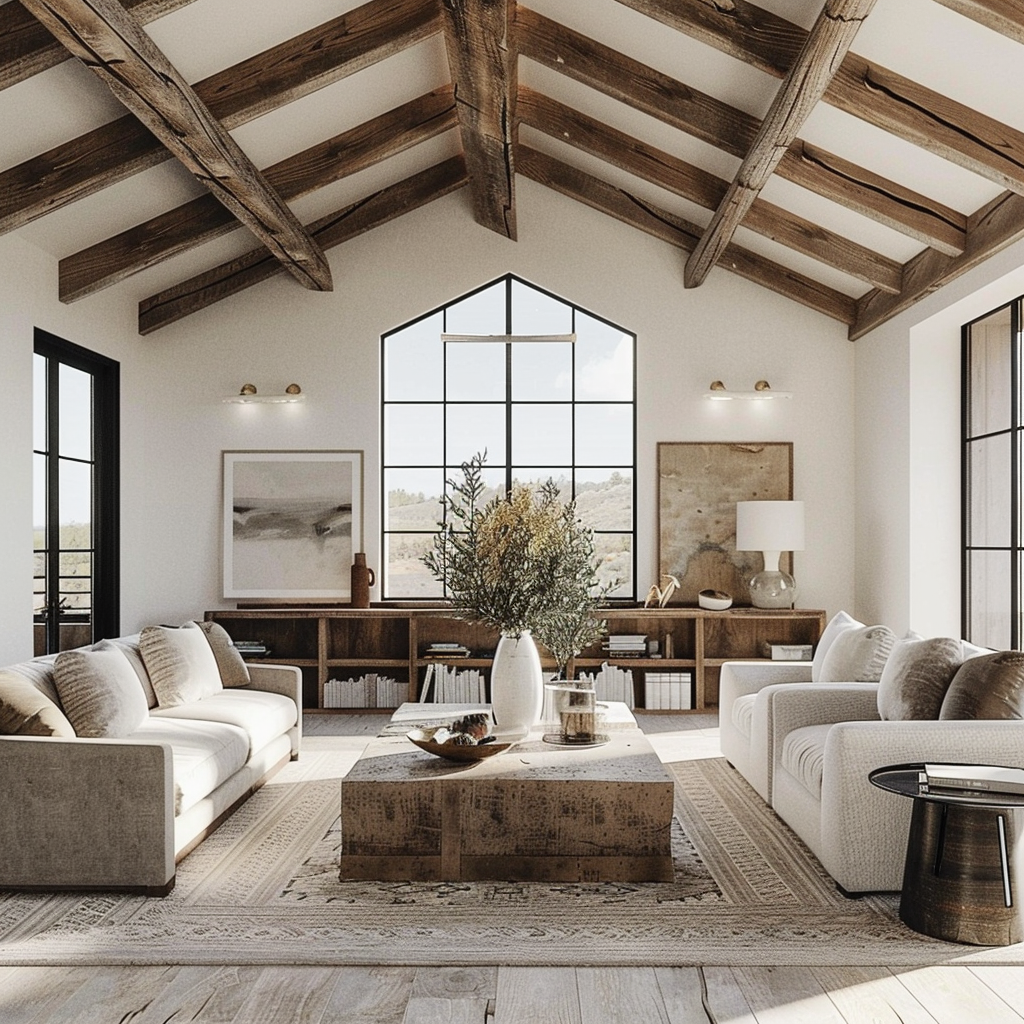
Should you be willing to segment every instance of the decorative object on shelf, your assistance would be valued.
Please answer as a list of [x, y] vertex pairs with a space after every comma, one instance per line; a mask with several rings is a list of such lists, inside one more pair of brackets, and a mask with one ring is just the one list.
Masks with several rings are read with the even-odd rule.
[[757, 500], [737, 502], [736, 546], [739, 551], [763, 551], [763, 569], [750, 580], [749, 585], [752, 604], [760, 608], [793, 608], [796, 595], [796, 585], [792, 575], [779, 569], [780, 552], [804, 550], [804, 502], [798, 501]]
[[729, 391], [721, 380], [714, 380], [709, 386], [709, 390], [703, 395], [705, 399], [715, 401], [750, 400], [759, 401], [775, 399], [792, 398], [792, 392], [785, 392], [773, 391], [768, 381], [762, 379], [755, 382], [753, 391]]
[[[717, 443], [687, 442], [658, 443], [658, 574], [673, 574], [681, 583], [672, 600], [685, 605], [697, 605], [700, 589], [720, 590], [731, 595], [736, 605], [749, 604], [749, 581], [761, 566], [757, 554], [738, 550], [735, 542], [736, 502], [758, 498], [778, 500], [792, 499], [792, 442]], [[780, 568], [791, 572], [791, 557], [787, 550]]]
[[224, 451], [223, 456], [223, 581], [225, 598], [344, 600], [352, 598], [347, 567], [352, 565], [354, 552], [362, 546], [362, 451]]
[[350, 573], [351, 583], [351, 595], [350, 602], [353, 608], [370, 608], [370, 589], [375, 583], [375, 574], [373, 569], [367, 566], [365, 553], [359, 552], [354, 554]]
[[304, 402], [306, 397], [297, 383], [288, 384], [284, 394], [260, 395], [255, 385], [251, 383], [245, 383], [241, 388], [238, 394], [222, 399], [224, 403], [247, 404], [261, 403], [270, 404], [287, 404]]
[[518, 484], [506, 497], [496, 497], [482, 506], [484, 453], [462, 464], [463, 480], [449, 480], [450, 496], [444, 499], [446, 518], [423, 562], [450, 595], [456, 616], [488, 626], [501, 633], [491, 672], [491, 698], [497, 725], [503, 730], [528, 730], [539, 720], [543, 703], [543, 679], [534, 637], [546, 646], [562, 671], [573, 656], [603, 635], [604, 623], [592, 614], [599, 598], [592, 532], [576, 517], [575, 502], [560, 502], [557, 485], [550, 480], [537, 491]]
[[724, 591], [712, 589], [701, 590], [698, 594], [698, 603], [699, 607], [709, 610], [727, 610], [732, 604], [732, 597]]
[[661, 587], [653, 583], [644, 602], [644, 607], [667, 607], [674, 593], [681, 586], [678, 578], [669, 574], [665, 574], [660, 579], [669, 581]]

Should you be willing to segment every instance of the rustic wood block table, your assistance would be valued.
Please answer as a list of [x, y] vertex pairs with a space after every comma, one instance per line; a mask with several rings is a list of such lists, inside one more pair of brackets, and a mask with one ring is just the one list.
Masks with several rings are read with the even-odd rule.
[[[393, 880], [671, 881], [673, 872], [670, 843], [674, 783], [670, 775], [631, 716], [613, 715], [608, 744], [585, 748], [559, 747], [543, 741], [540, 727], [505, 753], [467, 764], [449, 762], [415, 747], [403, 733], [412, 726], [406, 704], [398, 734], [374, 738], [341, 784], [342, 847], [339, 878]], [[431, 719], [431, 705], [420, 705], [421, 720]]]
[[914, 799], [900, 906], [900, 919], [915, 931], [947, 941], [994, 946], [1014, 944], [1024, 940], [1024, 907], [1021, 900], [1021, 884], [1024, 880], [1024, 795], [987, 791], [959, 791], [924, 787], [918, 782], [923, 763], [882, 767], [871, 772], [868, 779], [879, 788]]

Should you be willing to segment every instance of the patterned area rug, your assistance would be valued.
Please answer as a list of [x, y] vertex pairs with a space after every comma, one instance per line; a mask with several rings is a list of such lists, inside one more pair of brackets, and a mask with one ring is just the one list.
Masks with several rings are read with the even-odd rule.
[[282, 771], [179, 866], [175, 891], [165, 899], [108, 895], [0, 895], [0, 964], [342, 964], [671, 965], [902, 965], [1024, 962], [1024, 945], [988, 950], [945, 943], [914, 934], [898, 921], [896, 897], [843, 898], [808, 851], [722, 759], [680, 761], [670, 766], [676, 778], [675, 879], [670, 883], [403, 883], [339, 882], [337, 874], [339, 781], [353, 760], [351, 751], [326, 749], [322, 745]]

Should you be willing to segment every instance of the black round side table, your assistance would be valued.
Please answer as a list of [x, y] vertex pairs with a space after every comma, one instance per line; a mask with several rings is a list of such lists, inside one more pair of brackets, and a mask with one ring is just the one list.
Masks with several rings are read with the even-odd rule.
[[987, 791], [926, 788], [918, 780], [924, 764], [904, 764], [876, 769], [869, 774], [869, 781], [883, 790], [914, 799], [900, 906], [900, 919], [915, 931], [947, 941], [995, 946], [1013, 944], [1024, 940], [1024, 910], [1019, 886], [1024, 877], [1024, 795]]

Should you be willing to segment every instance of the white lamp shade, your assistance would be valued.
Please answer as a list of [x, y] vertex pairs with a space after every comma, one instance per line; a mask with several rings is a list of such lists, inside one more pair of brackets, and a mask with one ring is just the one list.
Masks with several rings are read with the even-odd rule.
[[740, 551], [800, 551], [804, 549], [804, 503], [800, 501], [742, 501], [736, 503], [736, 548]]

